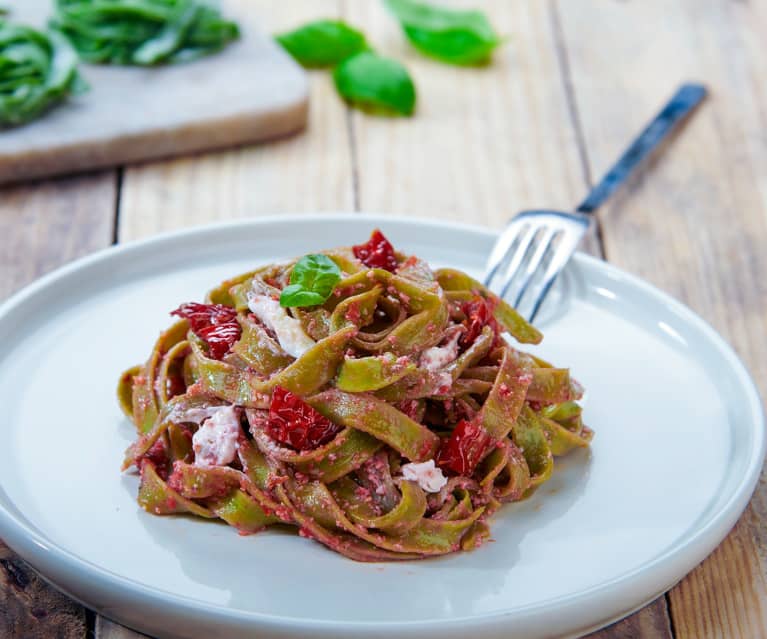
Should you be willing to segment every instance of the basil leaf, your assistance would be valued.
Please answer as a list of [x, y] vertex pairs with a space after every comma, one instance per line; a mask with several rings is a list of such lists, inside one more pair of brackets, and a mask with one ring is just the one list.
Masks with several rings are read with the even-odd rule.
[[304, 67], [312, 68], [332, 66], [351, 56], [368, 48], [364, 35], [360, 32], [341, 21], [319, 20], [307, 24], [293, 31], [275, 36], [276, 41], [283, 46], [292, 57]]
[[281, 306], [286, 307], [298, 307], [313, 306], [321, 304], [328, 298], [315, 292], [305, 290], [300, 284], [294, 284], [286, 287], [282, 292], [280, 299]]
[[379, 56], [371, 52], [362, 52], [342, 62], [336, 69], [334, 73], [335, 84], [340, 95], [353, 105], [370, 112], [392, 115], [411, 115], [414, 111], [416, 99], [415, 87], [407, 69], [397, 61]]
[[502, 41], [495, 32], [484, 13], [477, 11], [461, 11], [438, 7], [410, 0], [385, 0], [387, 7], [399, 21], [407, 38], [422, 53], [448, 63], [459, 65], [478, 65], [488, 63], [494, 50]]
[[311, 254], [298, 259], [291, 272], [289, 285], [283, 289], [280, 298], [280, 306], [285, 307], [297, 307], [314, 306], [324, 303], [330, 296], [335, 286], [341, 279], [341, 271], [337, 264], [325, 255], [317, 254]]

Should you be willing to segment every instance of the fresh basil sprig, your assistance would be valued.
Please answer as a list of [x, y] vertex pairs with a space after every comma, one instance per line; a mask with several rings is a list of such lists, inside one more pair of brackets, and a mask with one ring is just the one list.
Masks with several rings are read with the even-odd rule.
[[448, 9], [411, 0], [384, 0], [387, 7], [400, 23], [407, 38], [422, 53], [448, 63], [459, 65], [478, 65], [490, 62], [493, 50], [503, 41], [498, 36], [484, 13], [475, 10], [463, 11]]
[[77, 55], [64, 38], [56, 32], [44, 33], [28, 27], [11, 24], [0, 19], [0, 127], [8, 127], [23, 124], [38, 117], [73, 94], [81, 93], [88, 88], [77, 72]]
[[239, 37], [239, 29], [235, 23], [222, 18], [218, 9], [203, 0], [57, 0], [55, 13], [50, 25], [66, 35], [86, 62], [145, 66], [190, 61], [217, 51]]
[[280, 298], [280, 306], [285, 307], [297, 307], [314, 306], [324, 303], [330, 296], [335, 286], [341, 279], [341, 271], [337, 264], [325, 255], [319, 254], [310, 254], [299, 259], [292, 269], [288, 286], [283, 289]]
[[395, 60], [366, 51], [346, 59], [336, 69], [334, 73], [335, 84], [341, 96], [353, 105], [370, 112], [391, 115], [410, 115], [414, 112], [416, 100], [416, 92], [414, 84], [406, 68]]
[[336, 65], [348, 57], [368, 48], [365, 36], [360, 32], [342, 21], [334, 20], [316, 20], [292, 31], [274, 36], [278, 43], [301, 65], [308, 68], [318, 68]]

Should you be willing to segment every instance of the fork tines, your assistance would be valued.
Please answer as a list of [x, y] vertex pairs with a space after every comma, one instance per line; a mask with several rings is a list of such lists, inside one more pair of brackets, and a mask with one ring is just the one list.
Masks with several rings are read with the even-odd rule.
[[590, 217], [579, 213], [567, 213], [550, 210], [535, 210], [521, 212], [513, 218], [504, 230], [492, 250], [483, 282], [533, 322], [545, 298], [559, 273], [567, 263], [589, 226]]

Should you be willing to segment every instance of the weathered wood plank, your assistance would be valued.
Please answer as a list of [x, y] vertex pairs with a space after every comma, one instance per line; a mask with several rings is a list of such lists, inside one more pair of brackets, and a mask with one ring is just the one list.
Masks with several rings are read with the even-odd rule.
[[446, 65], [420, 55], [407, 43], [398, 26], [378, 2], [348, 2], [347, 14], [351, 22], [363, 26], [378, 52], [403, 61], [415, 79], [418, 93], [417, 113], [414, 118], [386, 119], [353, 112], [353, 130], [359, 162], [360, 205], [362, 210], [448, 219], [499, 227], [518, 210], [536, 207], [572, 208], [584, 194], [584, 181], [575, 132], [570, 122], [565, 88], [560, 73], [554, 30], [546, 3], [522, 3], [498, 0], [472, 3], [486, 11], [499, 32], [511, 38], [496, 54], [494, 63], [486, 68], [464, 68]]
[[[265, 144], [125, 169], [119, 226], [119, 238], [124, 241], [163, 231], [221, 220], [274, 213], [325, 210], [350, 210], [354, 207], [352, 162], [346, 108], [337, 96], [328, 72], [311, 72], [311, 93], [308, 132], [293, 137]], [[262, 0], [238, 0], [242, 15], [247, 15], [263, 30], [273, 33], [292, 28], [312, 19], [339, 16], [340, 0], [293, 0], [281, 4]]]
[[3, 249], [0, 253], [0, 299], [5, 298], [17, 289], [64, 263], [110, 244], [113, 232], [116, 181], [114, 171], [7, 187], [0, 191], [0, 233]]
[[[0, 233], [3, 249], [0, 253], [0, 300], [57, 266], [110, 244], [113, 232], [116, 181], [114, 171], [4, 188], [0, 193]], [[0, 542], [0, 637], [11, 639], [85, 639], [87, 634], [85, 609], [67, 598], [42, 580], [19, 558]]]
[[95, 630], [95, 639], [146, 639], [147, 636], [124, 627], [99, 615], [96, 619]]
[[[712, 97], [644, 177], [636, 181], [601, 214], [606, 254], [613, 262], [652, 281], [698, 311], [730, 341], [749, 366], [763, 392], [767, 389], [767, 285], [764, 275], [767, 271], [767, 182], [763, 179], [767, 156], [764, 133], [767, 116], [767, 97], [763, 85], [767, 64], [760, 51], [767, 28], [767, 11], [762, 3], [738, 3], [719, 0], [690, 0], [674, 3], [652, 0], [643, 2], [605, 3], [558, 3], [573, 74], [573, 84], [593, 172], [600, 172], [622, 147], [628, 135], [639, 127], [679, 82], [691, 78], [706, 81]], [[721, 547], [669, 594], [677, 638], [750, 637], [763, 636], [767, 625], [767, 583], [765, 576], [767, 489], [762, 481], [745, 515]]]
[[668, 608], [665, 596], [662, 596], [641, 610], [626, 618], [586, 637], [583, 639], [669, 639], [673, 637], [671, 629]]
[[681, 639], [725, 637], [730, 638], [763, 637], [767, 629], [767, 616], [765, 612], [765, 573], [760, 570], [753, 544], [749, 543], [755, 527], [764, 526], [763, 520], [756, 516], [755, 508], [751, 508], [741, 519], [734, 530], [704, 563], [697, 568], [669, 594], [677, 637]]
[[84, 608], [69, 599], [48, 585], [34, 573], [35, 572], [0, 541], [0, 636], [9, 639], [49, 639], [53, 637], [61, 639], [86, 639], [87, 628]]

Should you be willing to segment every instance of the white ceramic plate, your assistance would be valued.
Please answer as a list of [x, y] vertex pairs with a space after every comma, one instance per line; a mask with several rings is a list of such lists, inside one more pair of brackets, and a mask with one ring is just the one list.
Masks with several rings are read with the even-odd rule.
[[762, 405], [747, 372], [723, 340], [693, 313], [645, 283], [599, 261], [580, 255], [571, 263], [544, 315], [541, 354], [572, 370], [589, 392], [584, 416], [597, 433], [592, 448], [557, 461], [554, 477], [528, 501], [504, 507], [492, 520], [493, 542], [471, 553], [402, 564], [357, 564], [311, 541], [276, 531], [242, 538], [230, 527], [196, 519], [149, 516], [136, 506], [137, 476], [118, 472], [123, 450], [133, 438], [133, 429], [117, 408], [114, 390], [119, 372], [146, 357], [159, 330], [169, 322], [168, 311], [185, 301], [198, 299], [217, 282], [259, 264], [334, 246], [362, 242], [377, 224], [401, 250], [418, 254], [433, 262], [478, 273], [494, 239], [490, 232], [470, 227], [387, 217], [333, 216], [273, 218], [188, 231], [100, 252], [44, 278], [0, 307], [0, 404], [3, 408], [0, 454], [0, 537], [56, 585], [103, 614], [148, 633], [165, 637], [463, 638], [572, 637], [625, 615], [673, 585], [721, 541], [745, 506], [757, 480], [764, 453]]

